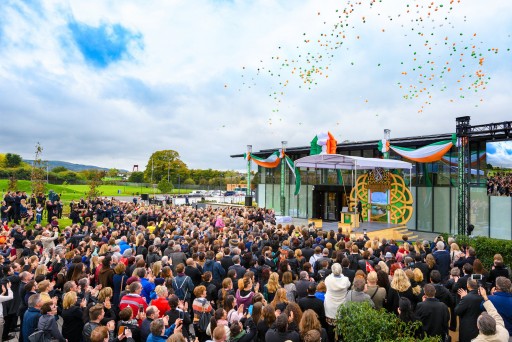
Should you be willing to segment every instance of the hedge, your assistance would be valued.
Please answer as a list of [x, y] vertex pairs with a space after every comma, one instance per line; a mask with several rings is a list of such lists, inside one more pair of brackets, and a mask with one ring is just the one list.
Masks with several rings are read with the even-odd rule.
[[338, 308], [335, 327], [339, 341], [362, 342], [372, 341], [379, 342], [438, 342], [442, 338], [430, 337], [425, 337], [421, 339], [414, 338], [416, 329], [421, 329], [421, 322], [413, 324], [407, 324], [403, 322], [394, 314], [390, 313], [383, 309], [379, 310], [375, 310], [368, 302], [348, 302]]

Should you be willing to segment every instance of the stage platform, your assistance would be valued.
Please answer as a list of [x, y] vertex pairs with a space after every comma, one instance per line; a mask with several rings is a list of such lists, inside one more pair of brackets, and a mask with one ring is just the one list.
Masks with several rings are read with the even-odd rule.
[[[389, 239], [402, 240], [404, 235], [408, 236], [409, 239], [416, 239], [419, 237], [413, 232], [408, 231], [406, 224], [394, 224], [378, 222], [360, 222], [358, 228], [353, 228], [351, 232], [351, 237], [357, 237], [363, 234], [364, 229], [366, 229], [367, 234], [370, 239], [377, 237], [380, 239], [384, 238]], [[323, 231], [330, 231], [332, 230], [336, 232], [338, 231], [338, 226], [339, 222], [333, 221], [322, 221], [322, 227], [317, 229]]]

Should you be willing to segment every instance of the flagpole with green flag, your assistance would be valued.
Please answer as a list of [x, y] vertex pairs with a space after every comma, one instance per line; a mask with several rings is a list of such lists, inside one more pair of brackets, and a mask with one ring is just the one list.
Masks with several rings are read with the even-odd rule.
[[283, 216], [287, 215], [285, 213], [285, 180], [286, 162], [284, 157], [287, 143], [287, 141], [282, 141], [282, 150], [281, 169], [280, 190], [280, 197], [281, 215]]

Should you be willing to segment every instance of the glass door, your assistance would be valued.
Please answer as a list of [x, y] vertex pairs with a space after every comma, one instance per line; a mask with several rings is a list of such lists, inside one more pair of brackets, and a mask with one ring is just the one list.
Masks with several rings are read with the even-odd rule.
[[338, 212], [337, 203], [337, 197], [335, 192], [325, 192], [324, 195], [324, 213], [323, 218], [324, 220], [335, 221], [337, 220], [337, 210]]

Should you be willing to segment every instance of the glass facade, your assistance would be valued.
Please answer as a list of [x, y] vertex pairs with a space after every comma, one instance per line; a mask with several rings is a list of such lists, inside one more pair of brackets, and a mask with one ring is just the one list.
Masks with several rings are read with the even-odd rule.
[[[410, 181], [408, 171], [402, 174], [405, 181], [410, 187], [414, 201], [414, 210], [411, 218], [407, 225], [408, 229], [428, 232], [456, 234], [458, 229], [457, 224], [458, 197], [457, 184], [458, 171], [457, 156], [457, 148], [453, 147], [439, 162], [420, 164], [412, 161], [413, 167]], [[486, 142], [471, 143], [472, 162], [471, 162], [470, 221], [475, 227], [474, 235], [487, 236], [506, 239], [512, 239], [512, 198], [498, 197], [488, 197], [486, 191], [486, 158], [485, 154]], [[300, 168], [302, 184], [299, 194], [294, 196], [295, 185], [293, 177], [287, 168], [285, 193], [286, 201], [286, 214], [293, 217], [304, 218], [313, 218], [313, 194], [315, 185], [330, 186], [338, 186], [338, 176], [335, 170]], [[280, 167], [271, 169], [260, 170], [260, 179], [261, 183], [258, 187], [258, 206], [275, 209], [276, 213], [280, 213]], [[344, 150], [338, 146], [338, 153], [345, 155], [371, 157], [377, 157], [380, 152], [368, 148]], [[349, 186], [353, 183], [351, 170], [342, 170], [343, 183]], [[390, 158], [399, 160], [410, 161], [391, 151]], [[299, 154], [290, 156], [295, 159], [305, 156]], [[408, 146], [413, 149], [424, 145]]]

